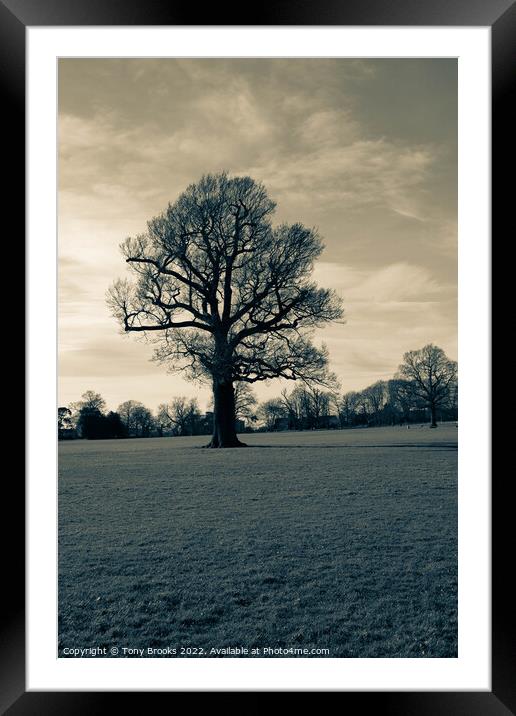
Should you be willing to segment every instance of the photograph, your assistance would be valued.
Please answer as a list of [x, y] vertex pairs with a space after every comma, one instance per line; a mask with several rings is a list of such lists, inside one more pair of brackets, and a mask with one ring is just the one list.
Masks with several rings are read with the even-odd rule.
[[61, 57], [57, 60], [58, 446], [58, 658], [226, 658], [458, 659], [458, 653], [458, 134], [458, 58]]

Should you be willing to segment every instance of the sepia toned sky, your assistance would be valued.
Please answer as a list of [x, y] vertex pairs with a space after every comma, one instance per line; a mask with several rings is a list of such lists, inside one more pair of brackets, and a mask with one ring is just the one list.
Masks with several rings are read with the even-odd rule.
[[[175, 395], [197, 396], [205, 409], [210, 392], [151, 362], [152, 348], [133, 334], [123, 336], [105, 304], [105, 292], [114, 279], [127, 274], [118, 246], [128, 236], [144, 232], [147, 220], [159, 213], [203, 173], [223, 171], [263, 181], [277, 205], [276, 221], [299, 222], [318, 229], [327, 246], [314, 272], [320, 286], [335, 288], [344, 299], [345, 323], [328, 326], [317, 334], [316, 342], [325, 341], [344, 392], [393, 376], [404, 352], [432, 342], [444, 348], [450, 358], [457, 359], [457, 68], [455, 60], [245, 59], [63, 59], [59, 61], [59, 405], [75, 401], [87, 388], [101, 392], [111, 410], [127, 399], [140, 400], [152, 409]], [[255, 386], [260, 400], [278, 394], [283, 386], [276, 381]]]

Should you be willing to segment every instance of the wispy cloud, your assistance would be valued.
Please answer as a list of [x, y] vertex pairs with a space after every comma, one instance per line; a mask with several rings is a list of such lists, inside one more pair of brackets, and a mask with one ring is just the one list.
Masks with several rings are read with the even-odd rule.
[[318, 262], [314, 269], [314, 276], [316, 280], [333, 288], [347, 301], [354, 303], [380, 303], [384, 305], [388, 303], [407, 303], [411, 302], [422, 303], [441, 299], [444, 294], [453, 296], [455, 291], [454, 286], [442, 286], [427, 268], [402, 262], [368, 270], [355, 268], [341, 264], [325, 262]]
[[327, 327], [319, 332], [318, 340], [327, 344], [337, 373], [345, 389], [364, 387], [375, 380], [391, 377], [398, 367], [404, 352], [431, 342], [439, 344], [453, 357], [457, 356], [456, 303], [456, 291], [453, 285], [443, 284], [424, 267], [400, 263], [369, 270], [359, 269], [340, 264], [321, 262], [315, 266], [314, 275], [320, 284], [336, 290], [344, 299], [345, 323]]

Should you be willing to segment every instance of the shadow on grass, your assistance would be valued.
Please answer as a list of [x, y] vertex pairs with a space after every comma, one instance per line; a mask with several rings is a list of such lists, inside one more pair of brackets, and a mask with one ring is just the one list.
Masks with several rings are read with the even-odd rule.
[[[303, 444], [280, 444], [276, 445], [268, 444], [247, 444], [247, 449], [305, 449], [309, 450], [322, 449], [335, 449], [339, 450], [346, 449], [368, 449], [391, 448], [433, 449], [457, 451], [458, 447], [457, 443], [449, 442], [442, 442], [440, 443], [412, 443], [376, 444], [344, 445], [316, 444], [311, 445]], [[196, 446], [196, 449], [201, 449], [206, 446]]]

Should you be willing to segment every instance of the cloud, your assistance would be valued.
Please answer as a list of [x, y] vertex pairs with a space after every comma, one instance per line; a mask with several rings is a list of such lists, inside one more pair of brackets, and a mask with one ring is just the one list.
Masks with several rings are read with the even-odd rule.
[[446, 287], [441, 285], [426, 267], [409, 264], [405, 262], [397, 263], [370, 270], [359, 270], [352, 267], [336, 263], [318, 262], [314, 268], [314, 277], [316, 281], [328, 287], [334, 288], [346, 300], [352, 303], [377, 303], [382, 304], [415, 302], [419, 304], [426, 301], [439, 299], [445, 293], [453, 292], [453, 286]]
[[97, 206], [106, 218], [126, 208], [133, 214], [159, 197], [168, 201], [203, 173], [227, 169], [231, 172], [247, 173], [264, 181], [273, 195], [286, 203], [297, 207], [310, 200], [321, 214], [333, 206], [350, 209], [374, 205], [386, 207], [403, 215], [424, 220], [422, 186], [433, 161], [431, 148], [399, 146], [382, 138], [373, 140], [361, 138], [348, 111], [317, 111], [307, 115], [287, 131], [297, 137], [294, 148], [278, 134], [278, 129], [272, 118], [263, 116], [247, 94], [243, 93], [229, 101], [219, 94], [199, 100], [201, 115], [207, 118], [202, 128], [195, 119], [186, 127], [164, 134], [146, 125], [121, 132], [113, 118], [98, 115], [88, 120], [67, 116], [62, 117], [60, 163], [61, 187], [65, 196], [79, 195], [88, 199], [90, 212]]
[[86, 375], [93, 377], [125, 376], [126, 378], [135, 375], [162, 375], [164, 370], [149, 360], [152, 356], [152, 349], [149, 345], [139, 342], [128, 336], [124, 338], [111, 332], [101, 337], [87, 338], [81, 343], [74, 342], [72, 347], [67, 350], [62, 346], [59, 362], [59, 372], [61, 376], [66, 377]]
[[343, 389], [361, 388], [377, 380], [392, 377], [401, 361], [404, 352], [419, 348], [430, 342], [438, 343], [453, 359], [457, 357], [456, 304], [456, 293], [453, 286], [440, 283], [426, 268], [405, 263], [394, 264], [371, 270], [358, 270], [346, 265], [320, 262], [314, 268], [314, 277], [321, 286], [335, 289], [344, 299], [345, 323], [329, 325], [317, 332], [317, 341], [326, 343], [330, 353], [332, 367], [340, 378]]

